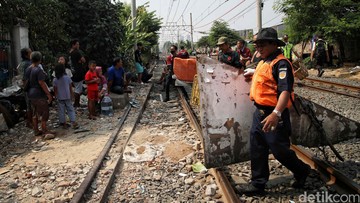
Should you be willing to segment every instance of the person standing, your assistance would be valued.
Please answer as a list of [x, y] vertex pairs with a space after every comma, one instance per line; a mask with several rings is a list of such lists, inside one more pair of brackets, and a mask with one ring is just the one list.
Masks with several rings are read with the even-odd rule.
[[89, 65], [88, 63], [89, 69], [85, 76], [85, 82], [87, 85], [88, 94], [87, 92], [88, 102], [88, 108], [89, 114], [88, 118], [92, 120], [96, 120], [96, 110], [95, 105], [99, 98], [99, 91], [98, 84], [100, 83], [100, 79], [97, 75], [96, 71], [96, 62], [94, 61], [89, 61]]
[[318, 72], [317, 76], [320, 77], [322, 76], [324, 72], [323, 67], [324, 69], [325, 64], [329, 62], [329, 58], [327, 42], [324, 40], [322, 34], [319, 34], [318, 33], [316, 43], [315, 41], [312, 47], [312, 51], [310, 57], [311, 60], [313, 61], [315, 57], [316, 61], [316, 66], [318, 70]]
[[296, 53], [298, 52], [293, 51], [293, 49], [294, 45], [288, 41], [289, 39], [288, 35], [286, 33], [283, 37], [283, 41], [285, 42], [285, 46], [281, 47], [283, 55], [291, 62], [292, 62], [292, 55], [294, 53], [298, 59], [299, 58], [301, 57]]
[[86, 71], [84, 65], [86, 61], [85, 57], [83, 55], [81, 50], [80, 49], [80, 44], [78, 39], [74, 39], [72, 40], [71, 41], [71, 48], [69, 53], [70, 57], [70, 64], [71, 68], [73, 71], [73, 75], [72, 80], [74, 84], [75, 89], [74, 90], [74, 107], [80, 107], [80, 95], [82, 94], [83, 90], [83, 86], [84, 78]]
[[[31, 61], [32, 63], [30, 67], [26, 69], [25, 78], [30, 80], [27, 81], [29, 86], [28, 91], [28, 97], [31, 103], [33, 119], [32, 118], [33, 123], [33, 127], [35, 136], [44, 134], [48, 134], [48, 138], [55, 138], [54, 132], [49, 131], [47, 127], [47, 122], [49, 118], [49, 105], [53, 99], [50, 93], [47, 85], [45, 82], [47, 76], [40, 64], [42, 59], [42, 55], [39, 51], [35, 51], [31, 53]], [[41, 120], [41, 132], [38, 128], [38, 123], [39, 117]]]
[[186, 51], [184, 46], [180, 46], [180, 50], [177, 55], [180, 59], [181, 58], [185, 59], [189, 58], [189, 53]]
[[74, 95], [72, 85], [72, 81], [71, 79], [66, 73], [64, 64], [58, 63], [60, 64], [56, 64], [55, 69], [55, 77], [53, 81], [53, 85], [56, 99], [57, 99], [58, 106], [58, 110], [59, 122], [62, 127], [67, 129], [68, 125], [66, 122], [65, 112], [68, 115], [73, 129], [77, 129], [78, 125], [75, 120], [75, 113], [73, 105], [71, 104], [71, 100]]
[[169, 101], [170, 99], [170, 86], [173, 80], [172, 78], [173, 72], [174, 58], [177, 57], [177, 49], [178, 49], [176, 45], [171, 45], [170, 50], [170, 54], [171, 55], [167, 56], [166, 63], [167, 68], [166, 72], [165, 81], [165, 89], [166, 97], [164, 101], [165, 102]]
[[218, 55], [218, 60], [223, 63], [230, 65], [236, 68], [242, 68], [243, 66], [240, 62], [239, 54], [235, 51], [232, 50], [227, 37], [221, 37], [218, 39], [217, 46], [219, 46], [220, 51]]
[[237, 48], [236, 50], [239, 55], [240, 59], [240, 63], [241, 61], [242, 65], [244, 65], [248, 62], [246, 61], [250, 61], [252, 56], [251, 52], [249, 48], [245, 46], [245, 40], [241, 39], [237, 41]]
[[277, 160], [294, 174], [295, 180], [291, 187], [300, 188], [304, 187], [306, 179], [310, 172], [310, 167], [299, 159], [294, 152], [290, 148], [290, 140], [291, 128], [289, 108], [291, 105], [293, 97], [294, 74], [291, 62], [283, 55], [278, 47], [286, 44], [278, 38], [277, 31], [272, 28], [262, 28], [259, 32], [255, 42], [257, 51], [261, 54], [262, 59], [257, 66], [252, 77], [252, 82], [250, 90], [250, 98], [254, 103], [256, 109], [253, 115], [253, 121], [250, 133], [250, 145], [251, 171], [252, 175], [250, 184], [242, 190], [243, 193], [252, 194], [264, 194], [265, 185], [269, 179], [269, 169], [268, 162], [269, 148]]
[[[27, 69], [31, 64], [30, 55], [31, 57], [32, 50], [29, 48], [22, 48], [20, 52], [22, 60], [20, 64], [18, 65], [17, 72], [20, 78], [21, 76], [23, 84], [23, 89], [25, 86], [26, 81], [28, 81], [28, 77], [27, 79], [25, 75]], [[33, 128], [32, 123], [32, 114], [31, 105], [30, 101], [28, 97], [27, 89], [24, 89], [25, 94], [26, 106], [27, 107], [26, 114], [26, 126], [29, 128]]]
[[143, 48], [143, 46], [141, 42], [137, 43], [137, 48], [134, 54], [135, 54], [135, 65], [138, 77], [138, 83], [139, 83], [143, 84], [142, 79], [142, 75], [144, 71], [143, 63], [142, 60], [141, 56], [141, 52]]

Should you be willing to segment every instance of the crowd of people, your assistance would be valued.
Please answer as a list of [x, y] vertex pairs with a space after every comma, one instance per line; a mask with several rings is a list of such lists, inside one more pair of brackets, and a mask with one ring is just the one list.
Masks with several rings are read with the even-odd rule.
[[[134, 79], [131, 73], [126, 73], [122, 61], [121, 57], [114, 58], [112, 62], [112, 66], [107, 69], [103, 75], [103, 68], [97, 65], [95, 60], [87, 60], [84, 54], [80, 49], [80, 44], [78, 39], [73, 39], [70, 43], [70, 49], [67, 55], [58, 55], [57, 62], [54, 67], [52, 74], [47, 74], [42, 65], [43, 55], [38, 51], [33, 51], [29, 48], [22, 48], [21, 53], [22, 60], [17, 68], [18, 75], [22, 77], [23, 85], [27, 106], [27, 126], [33, 129], [35, 136], [44, 136], [44, 139], [50, 139], [55, 137], [55, 132], [49, 130], [47, 126], [47, 122], [49, 118], [49, 106], [55, 98], [57, 105], [59, 125], [65, 128], [71, 127], [76, 130], [79, 126], [76, 120], [76, 108], [80, 107], [80, 97], [83, 93], [86, 87], [88, 118], [92, 120], [96, 120], [98, 115], [97, 110], [102, 98], [109, 93], [118, 94], [130, 93], [132, 92], [128, 87], [130, 81]], [[138, 43], [138, 47], [135, 53], [135, 65], [137, 73], [137, 78], [136, 82], [143, 83], [148, 81], [152, 76], [143, 65], [141, 54], [142, 44]], [[53, 93], [51, 90], [50, 85], [53, 85]], [[46, 83], [50, 78], [51, 82]], [[67, 115], [70, 123], [67, 122]]]

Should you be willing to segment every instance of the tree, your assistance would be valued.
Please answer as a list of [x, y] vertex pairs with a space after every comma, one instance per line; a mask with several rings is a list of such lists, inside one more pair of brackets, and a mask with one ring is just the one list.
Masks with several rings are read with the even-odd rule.
[[[155, 17], [155, 13], [153, 12], [148, 13], [146, 8], [148, 8], [148, 4], [141, 6], [137, 9], [137, 15], [135, 19], [136, 21], [136, 26], [133, 31], [132, 27], [131, 6], [128, 4], [119, 10], [120, 16], [119, 21], [125, 25], [124, 30], [124, 39], [120, 42], [119, 51], [121, 52], [124, 59], [124, 65], [130, 69], [134, 69], [134, 45], [138, 42], [142, 42], [145, 48], [152, 47], [158, 43], [158, 37], [157, 33], [160, 29], [161, 20]], [[150, 49], [149, 49], [145, 49], [146, 58], [147, 57], [151, 56]]]
[[204, 36], [200, 38], [197, 43], [197, 47], [205, 47], [205, 48], [210, 46], [209, 37], [210, 36]]
[[360, 28], [360, 15], [359, 10], [360, 6], [360, 2], [356, 0], [343, 0], [339, 1], [335, 0], [304, 0], [300, 1], [296, 0], [278, 0], [275, 9], [286, 14], [284, 21], [288, 32], [291, 38], [297, 42], [301, 41], [305, 42], [309, 40], [314, 33], [322, 32], [326, 37], [328, 41], [338, 42], [343, 56], [344, 51], [343, 48], [344, 40], [358, 40], [360, 35], [358, 31]]
[[121, 24], [119, 20], [120, 15], [118, 11], [123, 7], [122, 3], [117, 3], [113, 4], [110, 0], [58, 0], [64, 3], [68, 6], [66, 12], [62, 15], [66, 21], [66, 30], [70, 37], [79, 39], [81, 48], [86, 54], [89, 59], [94, 60], [101, 66], [108, 66], [115, 56], [119, 56], [118, 47], [124, 37], [124, 25]]
[[237, 40], [241, 39], [238, 33], [235, 31], [229, 28], [228, 23], [224, 21], [215, 21], [212, 26], [210, 31], [209, 38], [209, 42], [212, 47], [216, 46], [217, 41], [220, 37], [224, 36], [228, 38], [231, 45], [235, 45], [237, 41]]
[[11, 31], [14, 25], [19, 23], [28, 25], [29, 31], [29, 38], [30, 48], [41, 52], [45, 56], [44, 64], [55, 62], [54, 56], [63, 51], [67, 44], [68, 36], [64, 29], [65, 27], [65, 22], [61, 15], [65, 11], [66, 5], [52, 0], [30, 0], [25, 3], [21, 0], [6, 0], [1, 3], [0, 10], [0, 23], [3, 27], [5, 31]]

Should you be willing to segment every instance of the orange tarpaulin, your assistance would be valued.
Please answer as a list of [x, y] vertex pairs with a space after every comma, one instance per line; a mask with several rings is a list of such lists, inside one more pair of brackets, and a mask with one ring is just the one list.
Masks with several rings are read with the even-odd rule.
[[195, 74], [197, 73], [196, 66], [196, 58], [190, 58], [186, 59], [178, 58], [174, 58], [174, 73], [178, 79], [183, 81], [192, 82]]

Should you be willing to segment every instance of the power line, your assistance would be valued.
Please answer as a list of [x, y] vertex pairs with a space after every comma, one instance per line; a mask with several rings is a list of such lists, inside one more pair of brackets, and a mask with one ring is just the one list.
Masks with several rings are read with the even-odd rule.
[[218, 0], [214, 0], [207, 8], [207, 9], [198, 16], [194, 21], [194, 22], [202, 16], [205, 12], [206, 11]]
[[[172, 22], [174, 22], [174, 20], [178, 10], [180, 2], [180, 0], [178, 0], [178, 3], [174, 14]], [[174, 0], [174, 1], [175, 1], [176, 0]]]
[[175, 0], [172, 0], [171, 5], [170, 4], [169, 9], [166, 20], [165, 25], [169, 22], [168, 21], [172, 8], [174, 1]]
[[246, 1], [244, 0], [241, 1], [241, 2], [231, 9], [223, 14], [223, 15], [212, 21], [202, 26], [196, 28], [196, 29], [204, 27], [212, 23], [221, 18], [236, 8], [244, 2]]
[[265, 25], [270, 22], [274, 20], [283, 14], [281, 14], [280, 12], [280, 14], [271, 19], [263, 24], [264, 25]]
[[[228, 22], [232, 22], [230, 21], [234, 20], [239, 19], [235, 17], [240, 17], [242, 16], [249, 12], [250, 11], [256, 7], [249, 8], [252, 6], [256, 4], [256, 0], [254, 2], [244, 9], [237, 14], [227, 21]], [[245, 10], [250, 9], [247, 11]], [[241, 16], [239, 16], [240, 14]], [[243, 13], [244, 12], [246, 13]]]
[[199, 21], [195, 24], [195, 26], [199, 24], [201, 22], [208, 16], [213, 13], [213, 12], [219, 8], [227, 2], [230, 0], [225, 0], [224, 2], [219, 5], [219, 6], [214, 9]]
[[[179, 18], [176, 22], [178, 22], [180, 20], [188, 6], [190, 2], [190, 0], [188, 0], [188, 1], [185, 8]], [[181, 0], [179, 0], [179, 1], [180, 1]]]

